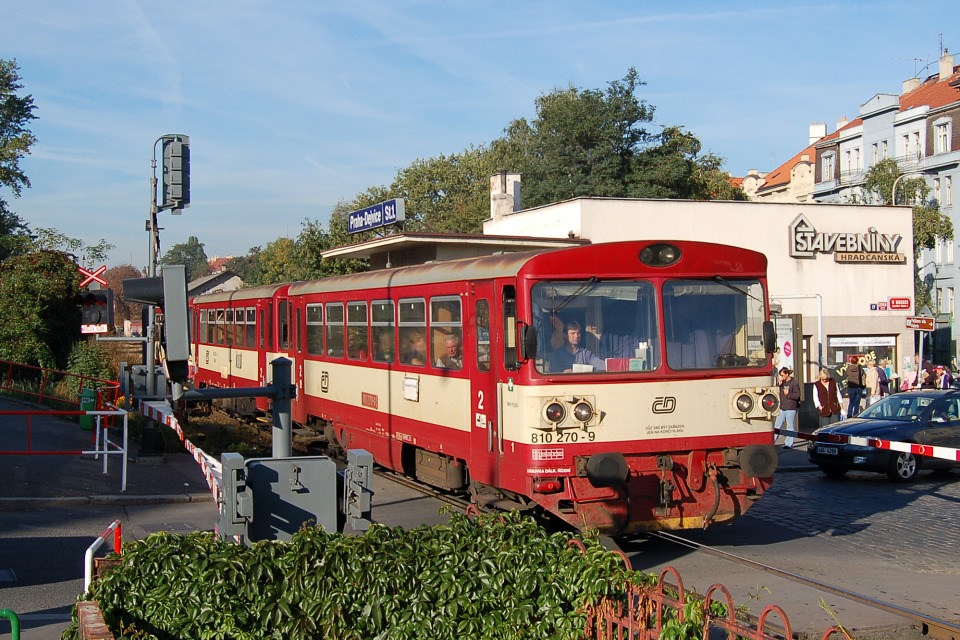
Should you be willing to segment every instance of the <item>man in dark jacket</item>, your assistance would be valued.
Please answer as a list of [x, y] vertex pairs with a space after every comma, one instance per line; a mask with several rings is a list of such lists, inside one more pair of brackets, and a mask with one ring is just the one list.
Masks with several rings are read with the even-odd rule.
[[851, 356], [846, 368], [847, 386], [849, 402], [847, 413], [848, 418], [856, 417], [860, 412], [860, 405], [866, 383], [865, 377], [865, 373], [856, 356]]
[[[775, 432], [780, 429], [786, 424], [786, 430], [792, 432], [796, 431], [797, 415], [801, 394], [799, 385], [792, 375], [793, 371], [787, 367], [782, 367], [779, 372], [780, 402], [780, 411], [774, 426]], [[794, 435], [785, 435], [784, 448], [792, 448], [794, 444]]]

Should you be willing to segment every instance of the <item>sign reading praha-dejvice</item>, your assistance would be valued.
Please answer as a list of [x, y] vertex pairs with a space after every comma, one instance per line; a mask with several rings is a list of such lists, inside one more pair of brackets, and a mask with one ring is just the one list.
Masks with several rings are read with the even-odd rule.
[[390, 225], [404, 220], [404, 202], [403, 198], [399, 198], [386, 201], [348, 214], [348, 232], [352, 234]]

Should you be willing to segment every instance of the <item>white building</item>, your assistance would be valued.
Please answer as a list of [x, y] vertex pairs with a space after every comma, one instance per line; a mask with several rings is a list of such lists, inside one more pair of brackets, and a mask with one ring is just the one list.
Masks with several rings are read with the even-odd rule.
[[771, 301], [782, 304], [782, 314], [802, 316], [803, 353], [794, 360], [806, 381], [814, 381], [819, 365], [837, 366], [850, 356], [870, 354], [890, 360], [894, 371], [912, 367], [915, 333], [906, 329], [906, 317], [918, 315], [913, 306], [914, 278], [912, 215], [910, 207], [713, 201], [692, 201], [598, 198], [580, 198], [527, 210], [514, 211], [519, 198], [519, 175], [499, 175], [491, 177], [491, 218], [484, 223], [484, 235], [577, 238], [597, 243], [647, 238], [707, 241], [753, 249], [767, 255]]

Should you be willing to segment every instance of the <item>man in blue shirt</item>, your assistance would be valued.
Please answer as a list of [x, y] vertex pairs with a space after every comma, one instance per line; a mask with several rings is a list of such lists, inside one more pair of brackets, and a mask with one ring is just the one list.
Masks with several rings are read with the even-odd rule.
[[574, 364], [592, 366], [594, 371], [605, 371], [605, 363], [590, 350], [580, 346], [582, 334], [580, 324], [574, 320], [566, 322], [565, 329], [565, 345], [552, 352], [550, 360], [550, 373], [562, 372], [567, 373], [572, 371]]

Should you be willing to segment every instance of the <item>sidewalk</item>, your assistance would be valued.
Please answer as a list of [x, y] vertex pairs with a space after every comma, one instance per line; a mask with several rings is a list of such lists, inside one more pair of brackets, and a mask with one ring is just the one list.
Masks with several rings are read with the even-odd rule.
[[[139, 445], [135, 442], [129, 443], [126, 490], [121, 492], [122, 461], [119, 453], [108, 456], [108, 474], [103, 474], [103, 460], [90, 455], [67, 454], [61, 455], [43, 454], [42, 451], [69, 451], [92, 450], [94, 446], [92, 431], [85, 431], [75, 422], [56, 416], [32, 416], [30, 422], [31, 454], [0, 455], [0, 464], [4, 470], [3, 479], [0, 483], [0, 510], [38, 507], [52, 504], [89, 503], [114, 504], [139, 504], [163, 502], [188, 502], [213, 501], [213, 495], [197, 462], [185, 451], [141, 458], [137, 456]], [[0, 451], [25, 451], [27, 447], [27, 419], [21, 416], [4, 416], [0, 423]], [[31, 407], [6, 399], [0, 399], [0, 410], [26, 410]], [[115, 427], [110, 430], [110, 440], [119, 442], [122, 438], [122, 428]]]

